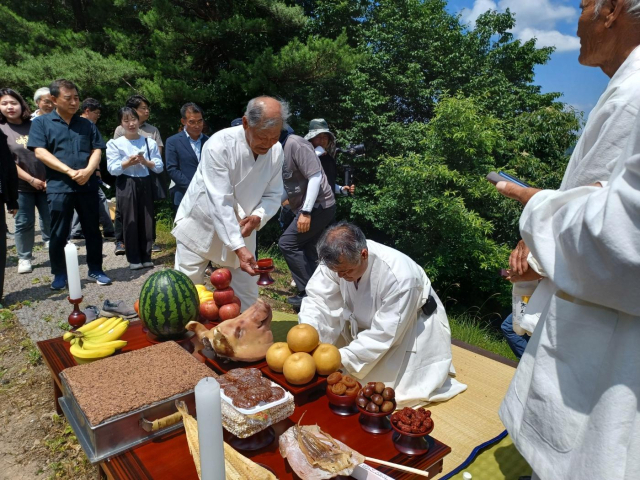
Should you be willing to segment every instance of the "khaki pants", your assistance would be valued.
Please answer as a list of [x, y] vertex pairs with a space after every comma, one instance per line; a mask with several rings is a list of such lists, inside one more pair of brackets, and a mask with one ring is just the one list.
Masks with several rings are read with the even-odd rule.
[[[179, 241], [177, 242], [175, 261], [175, 269], [185, 274], [196, 284], [202, 284], [204, 281], [204, 272], [210, 260], [192, 251]], [[241, 311], [244, 311], [254, 304], [258, 298], [258, 287], [257, 282], [259, 277], [250, 275], [238, 268], [237, 269], [227, 267], [231, 271], [232, 277], [231, 287], [234, 289], [235, 295], [241, 300]]]

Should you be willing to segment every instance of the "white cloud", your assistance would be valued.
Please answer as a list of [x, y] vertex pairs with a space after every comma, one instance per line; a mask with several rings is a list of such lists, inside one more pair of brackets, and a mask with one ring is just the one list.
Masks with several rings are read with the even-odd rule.
[[558, 52], [577, 51], [580, 47], [579, 39], [575, 36], [562, 33], [555, 27], [560, 23], [573, 24], [577, 26], [578, 12], [576, 8], [561, 4], [558, 0], [497, 0], [475, 0], [472, 9], [465, 9], [461, 12], [462, 20], [466, 23], [474, 24], [478, 17], [483, 13], [489, 10], [505, 11], [508, 7], [515, 15], [516, 25], [512, 32], [518, 39], [526, 41], [536, 37], [538, 46], [555, 46]]

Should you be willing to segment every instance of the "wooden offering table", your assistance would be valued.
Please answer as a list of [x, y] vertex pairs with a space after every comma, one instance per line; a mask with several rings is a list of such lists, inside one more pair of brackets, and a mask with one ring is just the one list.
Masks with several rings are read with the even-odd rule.
[[[430, 478], [442, 471], [443, 458], [450, 452], [451, 448], [428, 436], [429, 452], [423, 455], [412, 457], [399, 453], [394, 446], [391, 432], [377, 436], [366, 432], [359, 426], [358, 415], [346, 417], [336, 415], [330, 410], [323, 383], [318, 389], [297, 402], [294, 413], [291, 417], [273, 426], [277, 439], [265, 448], [250, 452], [241, 452], [246, 456], [272, 470], [280, 480], [294, 480], [298, 478], [280, 454], [278, 447], [278, 437], [303, 416], [303, 424], [308, 425], [318, 424], [325, 432], [366, 456], [404, 465], [428, 471]], [[114, 480], [198, 480], [192, 456], [189, 451], [184, 429], [180, 429], [125, 452], [99, 464], [102, 478]], [[60, 338], [38, 342], [44, 360], [52, 375], [56, 407], [59, 411], [57, 399], [61, 394], [59, 374], [63, 369], [75, 366], [75, 362], [69, 351], [69, 345]], [[153, 345], [144, 333], [140, 321], [132, 322], [122, 338], [128, 342], [123, 351], [130, 351]], [[380, 466], [378, 470], [395, 479], [411, 479], [413, 475]], [[198, 354], [194, 354], [199, 360], [212, 367], [211, 363]], [[436, 435], [438, 426], [436, 421]]]

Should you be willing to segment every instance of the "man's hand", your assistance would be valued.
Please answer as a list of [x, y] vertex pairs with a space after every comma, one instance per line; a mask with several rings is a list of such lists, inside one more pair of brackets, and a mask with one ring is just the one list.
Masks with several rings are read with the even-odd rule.
[[524, 205], [526, 205], [531, 198], [536, 194], [542, 190], [539, 189], [522, 187], [511, 182], [503, 181], [499, 181], [496, 185], [497, 190], [503, 195], [510, 198], [514, 199], [518, 201]]
[[84, 169], [77, 170], [75, 174], [72, 178], [74, 181], [80, 185], [85, 185], [89, 180], [93, 172], [92, 170], [88, 168], [84, 168]]
[[302, 214], [302, 213], [298, 216], [297, 227], [298, 233], [305, 233], [309, 231], [311, 223], [311, 215], [307, 214]]
[[344, 195], [354, 195], [355, 193], [355, 184], [350, 185], [352, 186], [342, 186], [341, 189]]
[[33, 178], [31, 185], [37, 190], [45, 190], [46, 188], [46, 183], [36, 178]]
[[14, 218], [18, 212], [18, 209], [9, 209], [7, 210], [9, 214], [11, 214]]
[[515, 275], [522, 275], [526, 273], [529, 269], [529, 265], [527, 260], [530, 250], [526, 245], [523, 240], [520, 240], [515, 248], [512, 252], [510, 256], [509, 263], [511, 270]]
[[254, 276], [258, 274], [253, 269], [258, 267], [255, 259], [252, 253], [245, 247], [242, 247], [234, 251], [237, 255], [240, 262], [240, 268], [248, 274]]
[[530, 281], [539, 280], [544, 278], [532, 269], [530, 269], [522, 275], [515, 274], [515, 272], [511, 270], [508, 270], [509, 275], [506, 279], [513, 283], [523, 282]]
[[239, 224], [241, 228], [241, 232], [242, 236], [246, 238], [246, 237], [250, 236], [253, 231], [259, 226], [261, 222], [261, 218], [255, 215], [251, 215], [241, 220]]

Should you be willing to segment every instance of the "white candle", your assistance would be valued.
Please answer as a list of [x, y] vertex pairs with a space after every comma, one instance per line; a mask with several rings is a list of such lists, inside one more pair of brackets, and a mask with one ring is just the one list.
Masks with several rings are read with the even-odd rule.
[[201, 480], [222, 480], [226, 478], [225, 469], [222, 422], [221, 413], [221, 407], [220, 386], [214, 378], [208, 377], [199, 381], [195, 388], [196, 405], [201, 473]]
[[68, 281], [69, 293], [70, 299], [74, 300], [82, 298], [78, 257], [77, 247], [73, 243], [68, 243], [64, 248]]

